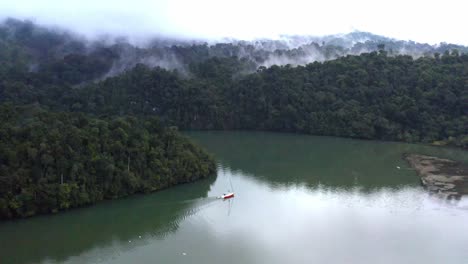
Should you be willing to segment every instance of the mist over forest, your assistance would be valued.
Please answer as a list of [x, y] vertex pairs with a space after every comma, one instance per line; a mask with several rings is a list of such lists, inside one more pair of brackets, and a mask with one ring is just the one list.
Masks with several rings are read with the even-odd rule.
[[468, 52], [468, 47], [454, 44], [442, 43], [436, 45], [398, 40], [365, 32], [356, 31], [352, 33], [323, 36], [312, 36], [284, 35], [277, 39], [260, 39], [248, 41], [233, 39], [228, 39], [215, 41], [211, 39], [206, 40], [177, 38], [157, 37], [148, 36], [144, 41], [135, 42], [125, 36], [113, 35], [103, 35], [91, 37], [87, 37], [77, 34], [70, 30], [58, 27], [52, 28], [38, 25], [30, 21], [9, 18], [4, 20], [0, 26], [1, 43], [5, 50], [4, 53], [8, 52], [8, 47], [13, 46], [19, 50], [29, 71], [38, 71], [57, 66], [66, 61], [85, 60], [92, 65], [87, 71], [85, 81], [105, 79], [131, 69], [138, 64], [143, 64], [151, 68], [158, 67], [170, 70], [176, 70], [185, 77], [190, 77], [197, 64], [213, 58], [234, 58], [242, 64], [239, 74], [255, 72], [259, 67], [269, 67], [275, 65], [305, 65], [316, 61], [321, 62], [335, 59], [349, 55], [357, 55], [385, 49], [388, 56], [409, 55], [416, 59], [420, 57], [433, 57], [436, 53], [441, 54], [455, 50], [462, 54]]
[[466, 263], [468, 232], [468, 40], [466, 33], [467, 0], [390, 1], [378, 2], [372, 0], [282, 1], [260, 0], [79, 0], [4, 0], [0, 6], [0, 245], [0, 262], [15, 264], [42, 263], [259, 263]]
[[[182, 137], [176, 130], [253, 130], [309, 134], [378, 140], [412, 142], [468, 148], [468, 47], [446, 43], [435, 45], [399, 40], [357, 31], [351, 33], [318, 37], [312, 36], [284, 35], [277, 39], [240, 40], [232, 39], [222, 41], [148, 36], [144, 42], [134, 42], [123, 36], [84, 37], [68, 29], [45, 27], [26, 20], [10, 18], [0, 23], [0, 120], [0, 218], [12, 218], [57, 211], [142, 192], [148, 192], [205, 177], [215, 172], [215, 162], [209, 155]], [[59, 131], [70, 131], [66, 136]]]

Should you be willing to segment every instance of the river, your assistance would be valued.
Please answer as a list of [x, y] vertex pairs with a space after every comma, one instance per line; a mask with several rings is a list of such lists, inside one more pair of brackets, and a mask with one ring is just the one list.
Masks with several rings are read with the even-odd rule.
[[[327, 137], [257, 132], [191, 132], [186, 134], [213, 154], [218, 161], [218, 176], [147, 195], [138, 195], [57, 214], [0, 223], [0, 263], [229, 263], [452, 263], [466, 263], [468, 257], [468, 200], [446, 201], [431, 197], [420, 187], [418, 176], [400, 156], [406, 152], [418, 153], [468, 161], [468, 152], [461, 150], [400, 143], [367, 141]], [[226, 201], [215, 198], [232, 188], [237, 197]]]

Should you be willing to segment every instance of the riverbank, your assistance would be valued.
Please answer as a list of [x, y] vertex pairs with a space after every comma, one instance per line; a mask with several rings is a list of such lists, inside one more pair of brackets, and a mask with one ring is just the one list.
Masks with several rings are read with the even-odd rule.
[[468, 195], [468, 165], [463, 163], [447, 159], [437, 158], [437, 157], [415, 154], [405, 154], [404, 158], [418, 174], [421, 178], [422, 185], [431, 193], [436, 194], [444, 198], [459, 198], [464, 195]]

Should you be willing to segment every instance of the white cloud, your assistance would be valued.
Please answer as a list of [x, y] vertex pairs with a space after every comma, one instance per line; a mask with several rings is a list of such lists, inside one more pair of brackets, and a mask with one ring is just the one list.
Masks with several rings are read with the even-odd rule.
[[410, 39], [422, 42], [437, 43], [442, 41], [455, 43], [468, 44], [468, 35], [464, 34], [466, 22], [464, 11], [468, 6], [468, 2], [460, 0], [435, 1], [431, 0], [423, 1], [399, 0], [387, 1], [356, 0], [352, 1], [326, 0], [317, 1], [295, 0], [282, 1], [266, 0], [162, 0], [158, 1], [142, 0], [127, 1], [103, 0], [62, 1], [58, 0], [30, 1], [24, 0], [2, 0], [0, 11], [2, 17], [10, 16], [20, 18], [33, 18], [37, 23], [63, 26], [88, 35], [107, 33], [142, 37], [157, 34], [204, 38], [232, 37], [246, 39], [265, 37], [274, 38], [281, 34], [298, 34], [319, 35], [349, 32], [355, 29], [402, 39]]

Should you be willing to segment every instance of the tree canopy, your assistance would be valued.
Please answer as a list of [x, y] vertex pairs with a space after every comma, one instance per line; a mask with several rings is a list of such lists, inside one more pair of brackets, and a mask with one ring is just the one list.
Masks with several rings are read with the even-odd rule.
[[[214, 161], [205, 153], [177, 133], [177, 129], [263, 130], [370, 139], [445, 144], [468, 148], [468, 57], [466, 47], [444, 44], [437, 48], [420, 44], [393, 42], [384, 38], [347, 47], [343, 39], [329, 39], [321, 45], [314, 42], [291, 49], [269, 48], [283, 45], [276, 42], [167, 45], [159, 42], [142, 49], [126, 43], [87, 43], [66, 32], [54, 32], [27, 22], [8, 20], [0, 26], [0, 120], [0, 218], [12, 218], [56, 211], [140, 192], [148, 192], [207, 176], [215, 171]], [[403, 47], [422, 50], [419, 58], [399, 54], [394, 50]], [[312, 51], [320, 55], [320, 62], [304, 63]], [[274, 63], [285, 61], [293, 63], [279, 66]], [[342, 56], [348, 53], [361, 54]]]
[[209, 155], [182, 136], [173, 128], [163, 127], [156, 118], [137, 119], [133, 117], [120, 117], [104, 119], [95, 119], [80, 113], [58, 113], [47, 111], [36, 106], [18, 107], [3, 103], [0, 108], [0, 218], [24, 217], [40, 213], [56, 212], [60, 210], [91, 204], [104, 199], [111, 199], [138, 193], [150, 192], [181, 183], [190, 182], [213, 174], [216, 169], [215, 163]]
[[424, 57], [417, 59], [407, 56], [390, 56], [384, 51], [345, 57], [321, 63], [317, 62], [298, 67], [284, 66], [261, 67], [255, 73], [238, 75], [238, 66], [241, 61], [235, 58], [209, 60], [197, 65], [193, 78], [183, 78], [178, 73], [158, 68], [150, 68], [141, 64], [126, 73], [81, 88], [57, 87], [50, 86], [33, 97], [25, 90], [27, 94], [12, 94], [6, 91], [9, 100], [31, 103], [37, 102], [62, 111], [85, 112], [96, 115], [111, 115], [158, 116], [163, 123], [186, 129], [242, 129], [290, 132], [372, 139], [430, 143], [443, 141], [467, 148], [468, 114], [468, 56], [455, 53], [446, 53], [436, 58]]

